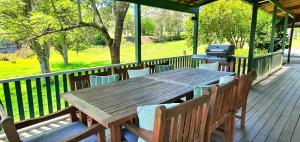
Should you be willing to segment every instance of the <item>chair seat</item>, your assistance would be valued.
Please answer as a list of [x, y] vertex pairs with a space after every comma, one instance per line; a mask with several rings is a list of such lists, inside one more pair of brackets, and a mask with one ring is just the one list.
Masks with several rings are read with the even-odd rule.
[[[71, 123], [49, 131], [27, 138], [25, 138], [24, 137], [23, 142], [62, 142], [82, 132], [86, 129], [87, 129], [87, 126], [82, 123], [78, 121]], [[81, 142], [95, 142], [97, 141], [97, 137], [96, 135], [92, 135], [92, 136], [86, 138], [80, 141]]]

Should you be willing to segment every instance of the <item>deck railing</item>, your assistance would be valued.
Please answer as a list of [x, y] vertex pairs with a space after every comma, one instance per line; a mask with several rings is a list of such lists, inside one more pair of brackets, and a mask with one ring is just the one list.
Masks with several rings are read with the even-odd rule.
[[265, 76], [282, 67], [283, 59], [283, 52], [281, 51], [277, 51], [279, 52], [269, 53], [265, 55], [255, 57], [253, 61], [253, 69], [255, 69], [258, 78]]
[[[109, 71], [114, 72], [114, 68], [126, 68], [133, 67], [139, 65], [135, 62], [132, 63], [110, 65], [108, 66], [103, 66], [73, 70], [29, 76], [0, 80], [0, 99], [5, 107], [8, 115], [12, 117], [17, 121], [23, 120], [29, 118], [33, 118], [46, 115], [55, 112], [64, 108], [70, 105], [59, 97], [61, 93], [70, 91], [69, 75], [74, 75], [74, 76], [91, 74], [100, 72]], [[167, 61], [171, 64], [173, 64], [175, 68], [192, 67], [200, 63], [199, 62], [193, 61], [190, 54], [187, 56], [181, 56], [177, 57], [148, 60], [142, 62], [143, 64], [152, 65], [166, 62]], [[254, 65], [258, 68], [259, 74], [263, 74], [273, 68], [279, 66], [279, 59], [283, 59], [279, 57], [280, 53], [269, 54], [265, 56], [255, 58]], [[247, 71], [247, 57], [235, 57], [235, 71], [237, 75], [245, 74]], [[262, 62], [271, 64], [267, 71], [263, 65], [262, 66]]]

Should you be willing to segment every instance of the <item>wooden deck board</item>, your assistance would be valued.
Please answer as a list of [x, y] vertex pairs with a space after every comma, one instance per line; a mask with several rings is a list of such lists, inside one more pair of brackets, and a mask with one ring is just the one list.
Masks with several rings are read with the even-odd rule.
[[235, 137], [234, 141], [248, 142], [249, 141], [261, 142], [268, 141], [272, 142], [277, 141], [287, 142], [292, 141], [300, 141], [300, 123], [299, 119], [300, 113], [300, 81], [299, 83], [300, 75], [300, 65], [288, 65], [270, 77], [254, 86], [251, 91], [248, 100], [248, 105], [246, 119], [246, 123], [244, 128], [240, 128], [240, 122], [241, 121], [237, 120], [235, 133]]

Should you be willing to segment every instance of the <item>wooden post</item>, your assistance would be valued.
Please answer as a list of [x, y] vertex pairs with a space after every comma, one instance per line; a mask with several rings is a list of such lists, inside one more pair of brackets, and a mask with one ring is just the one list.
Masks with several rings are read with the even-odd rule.
[[248, 72], [250, 72], [252, 70], [253, 64], [254, 51], [255, 37], [256, 25], [257, 21], [258, 5], [258, 0], [253, 0], [252, 15], [251, 27], [250, 36], [249, 48], [248, 63]]
[[286, 42], [286, 38], [288, 23], [288, 17], [289, 19], [288, 13], [285, 14], [284, 27], [283, 35], [282, 44], [282, 50], [284, 51], [285, 50]]
[[269, 49], [269, 53], [272, 53], [274, 49], [275, 36], [275, 32], [276, 28], [274, 27], [276, 27], [277, 17], [277, 5], [274, 5], [273, 12], [272, 23], [271, 36], [271, 40]]
[[292, 30], [291, 28], [290, 39], [290, 43], [288, 52], [288, 56], [287, 63], [290, 63], [290, 57], [292, 45], [293, 36], [295, 23], [295, 19], [293, 19], [292, 22], [292, 28], [291, 26]]
[[140, 4], [135, 4], [134, 7], [135, 28], [135, 50], [136, 56], [135, 54], [136, 60], [136, 61], [139, 65], [140, 64], [142, 59], [141, 58], [141, 8]]
[[194, 18], [193, 17], [194, 23], [194, 30], [193, 45], [193, 54], [197, 54], [198, 40], [198, 28], [199, 14], [199, 7], [196, 11]]

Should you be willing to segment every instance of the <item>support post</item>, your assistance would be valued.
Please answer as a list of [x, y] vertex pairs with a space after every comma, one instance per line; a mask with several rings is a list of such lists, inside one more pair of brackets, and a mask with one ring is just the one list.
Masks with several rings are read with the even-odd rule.
[[197, 54], [198, 40], [198, 29], [199, 15], [199, 8], [197, 8], [196, 12], [193, 19], [194, 21], [194, 30], [193, 45], [193, 54]]
[[290, 63], [290, 57], [292, 45], [293, 36], [295, 23], [295, 19], [293, 19], [292, 21], [292, 25], [291, 29], [292, 27], [290, 35], [290, 39], [289, 43], [290, 43], [288, 52], [288, 56], [287, 63]]
[[272, 23], [271, 36], [271, 40], [269, 49], [269, 53], [272, 53], [274, 50], [275, 34], [275, 30], [276, 30], [275, 26], [276, 28], [277, 16], [277, 5], [274, 5], [273, 12]]
[[282, 51], [284, 52], [286, 44], [286, 38], [288, 23], [288, 19], [289, 17], [288, 13], [285, 14], [284, 25], [283, 37], [282, 42]]
[[248, 72], [250, 72], [252, 70], [253, 66], [254, 51], [255, 37], [256, 27], [257, 21], [258, 5], [258, 0], [253, 0], [252, 15], [251, 27], [250, 36], [249, 48], [248, 63]]
[[140, 64], [142, 59], [141, 58], [141, 5], [139, 4], [135, 4], [134, 7], [134, 14], [135, 30], [135, 53], [136, 61], [139, 65]]

